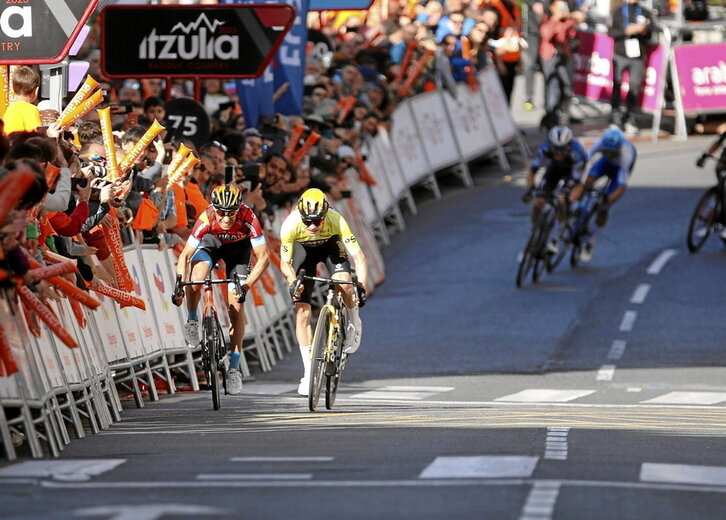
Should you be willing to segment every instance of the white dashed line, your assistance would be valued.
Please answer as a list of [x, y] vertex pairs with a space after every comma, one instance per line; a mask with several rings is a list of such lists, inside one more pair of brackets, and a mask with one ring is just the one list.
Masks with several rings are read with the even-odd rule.
[[672, 249], [668, 249], [661, 252], [657, 258], [651, 263], [647, 270], [647, 274], [655, 275], [659, 274], [662, 269], [665, 265], [677, 252], [676, 250]]
[[419, 479], [447, 479], [480, 478], [488, 479], [495, 478], [530, 478], [540, 457], [523, 456], [439, 456], [419, 474]]
[[549, 427], [547, 433], [545, 455], [545, 459], [556, 460], [567, 460], [568, 450], [567, 438], [570, 429], [569, 427]]
[[615, 365], [604, 365], [597, 371], [596, 381], [610, 381], [613, 379], [615, 370]]
[[628, 332], [632, 330], [637, 316], [637, 311], [626, 311], [621, 322], [619, 330], [624, 332]]
[[253, 474], [200, 474], [196, 476], [196, 480], [205, 481], [226, 481], [249, 480], [308, 480], [312, 479], [313, 475], [300, 473], [282, 474], [255, 473]]
[[634, 304], [642, 304], [645, 300], [651, 288], [651, 284], [640, 284], [635, 291], [631, 297], [630, 302]]
[[612, 346], [608, 355], [608, 359], [612, 360], [616, 360], [621, 359], [624, 353], [626, 348], [627, 342], [623, 340], [614, 340]]
[[549, 482], [538, 482], [534, 484], [523, 507], [519, 520], [551, 520], [554, 509], [559, 493], [561, 485], [560, 482], [554, 481]]
[[334, 457], [322, 456], [313, 456], [291, 457], [265, 457], [259, 456], [257, 457], [232, 457], [229, 461], [236, 462], [329, 462], [334, 460]]
[[726, 485], [726, 467], [671, 464], [645, 463], [641, 467], [640, 480], [644, 481], [664, 483], [675, 483], [697, 485], [709, 485], [722, 486]]

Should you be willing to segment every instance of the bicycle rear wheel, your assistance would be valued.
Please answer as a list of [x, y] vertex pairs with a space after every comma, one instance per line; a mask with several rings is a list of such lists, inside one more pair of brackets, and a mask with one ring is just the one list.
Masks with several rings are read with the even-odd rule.
[[701, 197], [691, 218], [687, 238], [687, 245], [690, 252], [695, 253], [704, 245], [710, 234], [713, 228], [713, 221], [715, 214], [717, 203], [717, 189], [714, 186], [705, 192]]
[[310, 380], [309, 387], [308, 402], [310, 411], [315, 411], [319, 400], [325, 378], [326, 350], [328, 340], [329, 328], [331, 325], [330, 312], [328, 307], [323, 307], [318, 318], [313, 339]]
[[[337, 389], [342, 375], [343, 365], [342, 367], [343, 344], [342, 338], [340, 334], [337, 334], [334, 347], [335, 359], [333, 362], [335, 370], [333, 375], [326, 375], [326, 409], [331, 410], [335, 402]], [[340, 326], [344, 330], [345, 328], [344, 323]]]
[[218, 345], [218, 325], [214, 316], [206, 316], [203, 321], [203, 337], [204, 347], [208, 357], [208, 371], [209, 379], [208, 379], [212, 394], [213, 406], [213, 410], [219, 410], [221, 403], [219, 383], [219, 377], [217, 353]]

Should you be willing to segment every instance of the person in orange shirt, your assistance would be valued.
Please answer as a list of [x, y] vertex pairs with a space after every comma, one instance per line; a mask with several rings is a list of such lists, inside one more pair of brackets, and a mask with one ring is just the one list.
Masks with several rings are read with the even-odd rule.
[[521, 11], [517, 3], [512, 0], [494, 0], [487, 4], [487, 9], [495, 9], [500, 17], [496, 28], [497, 32], [492, 38], [502, 41], [498, 51], [503, 68], [499, 70], [502, 83], [508, 104], [510, 100], [515, 78], [521, 61], [520, 42], [522, 23]]
[[12, 89], [15, 95], [15, 100], [10, 103], [3, 117], [5, 135], [8, 135], [16, 131], [34, 131], [42, 124], [38, 107], [32, 103], [37, 99], [40, 83], [40, 76], [36, 71], [29, 67], [25, 66], [20, 66], [15, 69], [11, 78], [11, 83]]

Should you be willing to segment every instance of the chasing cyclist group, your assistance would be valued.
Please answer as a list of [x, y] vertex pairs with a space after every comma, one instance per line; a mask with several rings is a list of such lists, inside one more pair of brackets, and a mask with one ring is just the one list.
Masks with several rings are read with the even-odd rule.
[[[330, 207], [325, 195], [320, 189], [305, 190], [294, 209], [282, 223], [280, 256], [282, 272], [288, 282], [295, 307], [296, 333], [304, 368], [298, 389], [300, 395], [308, 396], [311, 361], [310, 355], [312, 343], [311, 306], [313, 282], [307, 280], [301, 285], [296, 283], [299, 270], [315, 273], [319, 263], [325, 263], [333, 279], [352, 282], [350, 258], [354, 261], [358, 285], [342, 285], [343, 299], [347, 312], [344, 352], [346, 356], [355, 352], [360, 344], [362, 326], [357, 307], [364, 301], [367, 285], [367, 265], [366, 258], [348, 224], [340, 214]], [[227, 391], [234, 396], [242, 390], [242, 377], [239, 367], [245, 327], [244, 305], [245, 294], [268, 267], [270, 256], [267, 243], [259, 221], [253, 211], [244, 204], [240, 190], [234, 184], [223, 184], [211, 193], [211, 203], [197, 221], [178, 260], [177, 274], [182, 280], [203, 281], [217, 262], [223, 260], [228, 280], [236, 274], [241, 282], [240, 295], [236, 284], [228, 284], [228, 305], [230, 320], [230, 362], [227, 374]], [[186, 297], [187, 319], [185, 327], [185, 339], [191, 347], [200, 343], [198, 307], [201, 296], [199, 285], [187, 286], [184, 291], [173, 295], [172, 301], [179, 306]], [[256, 257], [255, 265], [250, 268], [251, 251]]]
[[[603, 188], [603, 196], [596, 209], [595, 223], [600, 229], [606, 225], [610, 207], [625, 193], [628, 179], [634, 167], [637, 156], [636, 149], [619, 128], [608, 128], [586, 153], [583, 144], [575, 138], [571, 129], [566, 126], [555, 126], [550, 130], [547, 140], [540, 145], [531, 164], [527, 182], [527, 189], [523, 197], [524, 203], [529, 203], [536, 193], [531, 215], [533, 222], [547, 195], [551, 194], [567, 204], [562, 204], [565, 210], [557, 214], [561, 222], [568, 218], [574, 218], [581, 209], [580, 202], [585, 186], [593, 187], [600, 178], [606, 178], [606, 183]], [[587, 230], [584, 234], [587, 239], [580, 252], [580, 262], [589, 262], [592, 258], [595, 243], [593, 230]], [[551, 238], [548, 244], [548, 252], [556, 256], [560, 246], [556, 238]], [[592, 165], [588, 172], [584, 174], [586, 167], [597, 155], [601, 156]], [[541, 170], [545, 171], [535, 187], [535, 176]]]

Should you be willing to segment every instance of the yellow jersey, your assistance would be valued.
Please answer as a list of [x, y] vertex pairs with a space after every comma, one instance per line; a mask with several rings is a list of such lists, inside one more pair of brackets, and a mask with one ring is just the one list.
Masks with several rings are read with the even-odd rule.
[[312, 236], [307, 233], [298, 210], [292, 211], [284, 221], [281, 228], [281, 262], [291, 263], [292, 259], [293, 249], [295, 241], [307, 246], [320, 245], [336, 235], [340, 237], [343, 242], [348, 253], [352, 255], [360, 251], [360, 247], [348, 224], [340, 214], [331, 208], [326, 213], [321, 229], [316, 235]]

